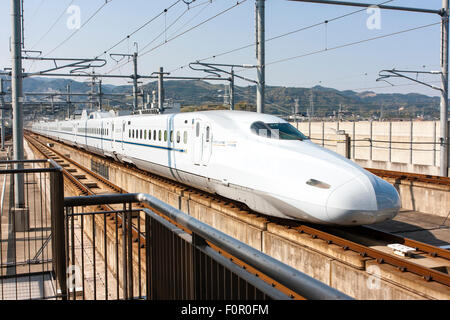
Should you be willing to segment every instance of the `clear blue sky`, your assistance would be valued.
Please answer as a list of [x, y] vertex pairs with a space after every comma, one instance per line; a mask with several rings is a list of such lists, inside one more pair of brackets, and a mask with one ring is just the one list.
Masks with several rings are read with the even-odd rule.
[[[412, 85], [405, 79], [392, 80], [400, 86], [390, 87], [386, 82], [375, 82], [379, 71], [383, 69], [439, 70], [440, 48], [440, 25], [430, 27], [382, 39], [267, 66], [266, 73], [267, 85], [310, 87], [318, 84], [342, 90], [346, 89], [362, 91], [366, 88], [376, 92], [421, 93], [431, 95], [438, 95], [437, 91], [418, 85]], [[248, 0], [241, 5], [139, 58], [139, 74], [150, 74], [162, 66], [167, 70], [173, 70], [187, 63], [255, 42], [255, 0]], [[342, 19], [304, 31], [266, 43], [266, 63], [323, 49], [326, 43], [328, 48], [420, 26], [439, 22], [439, 15], [381, 11], [381, 30], [369, 30], [366, 25], [369, 14], [364, 11]], [[175, 1], [121, 0], [112, 0], [68, 41], [52, 53], [53, 57], [94, 57], [110, 47]], [[65, 25], [71, 15], [65, 13], [49, 34], [36, 44], [72, 0], [24, 0], [25, 30], [25, 45], [27, 49], [41, 50], [46, 54], [74, 32]], [[353, 7], [341, 7], [295, 2], [284, 0], [266, 0], [266, 39], [358, 10]], [[168, 39], [235, 4], [237, 0], [197, 0], [190, 6], [197, 6], [190, 9], [164, 34], [146, 49], [151, 49]], [[137, 41], [141, 49], [155, 38], [186, 10], [186, 5], [181, 1], [169, 11], [110, 52], [133, 52], [133, 43]], [[10, 0], [1, 0], [0, 5], [0, 68], [10, 67], [9, 39], [11, 31]], [[255, 47], [250, 48], [209, 60], [219, 63], [256, 64]], [[103, 4], [105, 0], [74, 0], [73, 4], [80, 7], [82, 25]], [[394, 0], [390, 5], [424, 7], [438, 10], [441, 6], [441, 0], [414, 1], [408, 0]], [[27, 71], [35, 71], [46, 66], [42, 63], [31, 63], [27, 61], [23, 64]], [[185, 68], [171, 74], [182, 76], [195, 76], [200, 74]], [[111, 72], [117, 74], [131, 74], [131, 63]], [[115, 61], [108, 59], [108, 65], [97, 72], [106, 72], [117, 66]], [[253, 70], [247, 70], [241, 74], [255, 79], [257, 73]], [[439, 86], [439, 76], [429, 76], [425, 79]], [[126, 80], [105, 81], [107, 83], [126, 84]]]

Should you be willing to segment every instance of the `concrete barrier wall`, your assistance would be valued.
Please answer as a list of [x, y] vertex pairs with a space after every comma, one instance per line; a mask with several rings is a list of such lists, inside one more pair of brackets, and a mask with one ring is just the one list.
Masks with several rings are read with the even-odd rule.
[[379, 166], [384, 162], [382, 169], [395, 170], [428, 174], [439, 175], [440, 157], [440, 123], [436, 121], [401, 121], [395, 122], [361, 121], [359, 122], [301, 122], [297, 124], [299, 130], [311, 137], [312, 141], [329, 149], [337, 152], [336, 131], [343, 130], [351, 137], [352, 143], [350, 155], [356, 161], [362, 161], [366, 166], [375, 168], [375, 164]]

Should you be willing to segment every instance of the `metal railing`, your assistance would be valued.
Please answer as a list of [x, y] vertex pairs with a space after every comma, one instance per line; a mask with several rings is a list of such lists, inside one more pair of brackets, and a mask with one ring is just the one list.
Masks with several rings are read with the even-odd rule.
[[[56, 299], [58, 295], [54, 275], [63, 273], [59, 261], [54, 259], [57, 248], [53, 244], [53, 239], [60, 238], [61, 233], [56, 223], [55, 219], [59, 214], [63, 199], [63, 185], [62, 168], [52, 160], [26, 160], [22, 161], [0, 161], [1, 202], [0, 251], [0, 300], [42, 299]], [[15, 199], [15, 178], [18, 174], [24, 182], [24, 188], [23, 193], [24, 203], [17, 207]]]
[[[71, 299], [174, 299], [180, 300], [229, 299], [247, 300], [252, 299], [290, 299], [294, 298], [317, 299], [350, 299], [346, 295], [209, 226], [147, 194], [115, 194], [81, 197], [69, 197], [64, 199], [64, 226], [65, 238], [63, 250], [57, 252], [59, 261], [64, 260], [69, 269], [67, 296]], [[64, 282], [65, 273], [57, 279]], [[106, 206], [111, 210], [98, 211]], [[138, 208], [139, 203], [147, 208]]]

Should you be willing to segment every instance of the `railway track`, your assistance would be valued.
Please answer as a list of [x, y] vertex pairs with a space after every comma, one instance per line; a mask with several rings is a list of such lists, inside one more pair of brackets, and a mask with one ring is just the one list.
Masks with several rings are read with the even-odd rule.
[[374, 174], [383, 178], [389, 178], [394, 179], [400, 182], [400, 181], [419, 182], [439, 186], [447, 186], [450, 190], [450, 178], [448, 177], [435, 176], [431, 175], [412, 173], [384, 170], [380, 169], [364, 168]]
[[[408, 272], [418, 275], [426, 281], [434, 281], [450, 287], [450, 276], [447, 272], [450, 268], [450, 251], [414, 240], [402, 237], [368, 227], [341, 228], [304, 224], [294, 221], [268, 217], [252, 211], [244, 204], [199, 190], [136, 168], [129, 165], [120, 164], [111, 160], [106, 161], [133, 170], [152, 179], [162, 181], [188, 192], [192, 192], [223, 205], [229, 205], [249, 214], [263, 217], [268, 221], [310, 236], [315, 239], [319, 239], [338, 246], [344, 249], [356, 252], [363, 257], [375, 259], [380, 265], [385, 263], [395, 267], [401, 272]], [[449, 180], [431, 176], [399, 173], [382, 170], [370, 170], [375, 174], [385, 177], [430, 183], [442, 185], [450, 185]], [[393, 254], [391, 249], [386, 246], [391, 243], [397, 243], [414, 248], [415, 252], [405, 257], [401, 257]], [[109, 181], [94, 173], [94, 177], [100, 181]], [[117, 186], [114, 192], [126, 192]], [[29, 141], [36, 140], [27, 135]], [[45, 139], [54, 143], [60, 143], [49, 139]], [[44, 146], [46, 142], [38, 142]], [[52, 149], [52, 153], [59, 154]], [[86, 152], [96, 157], [99, 156]], [[39, 140], [44, 139], [40, 136]]]

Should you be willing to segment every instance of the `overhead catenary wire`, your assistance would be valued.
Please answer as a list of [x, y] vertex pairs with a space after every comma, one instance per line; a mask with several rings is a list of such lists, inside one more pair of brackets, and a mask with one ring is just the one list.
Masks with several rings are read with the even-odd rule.
[[203, 21], [184, 31], [168, 39], [163, 43], [152, 48], [139, 55], [143, 56], [172, 41], [193, 30], [214, 19], [222, 15], [236, 7], [246, 2], [248, 0], [240, 0], [242, 1], [237, 1], [235, 4], [230, 7], [226, 9], [221, 11], [213, 16]]
[[68, 37], [61, 42], [55, 47], [51, 50], [44, 55], [47, 56], [51, 54], [58, 49], [68, 41], [86, 25], [102, 10], [105, 6], [113, 1], [114, 0], [105, 0], [105, 2], [88, 18], [80, 27], [75, 29]]
[[195, 19], [207, 8], [216, 0], [207, 0], [203, 2], [198, 4], [195, 6], [190, 6], [190, 10], [191, 9], [202, 6], [206, 4], [199, 12], [186, 22], [174, 32], [171, 36], [172, 36], [176, 34], [189, 24]]
[[49, 28], [39, 39], [39, 40], [30, 48], [33, 49], [49, 34], [60, 20], [66, 13], [67, 9], [73, 4], [74, 0], [71, 0], [70, 2], [61, 13], [54, 22]]
[[[208, 22], [226, 13], [236, 7], [246, 2], [248, 0], [240, 0], [242, 1], [238, 1], [233, 5], [221, 11], [213, 16], [208, 18], [188, 29], [166, 40], [160, 44], [138, 55], [138, 57], [141, 57], [150, 53], [172, 41], [182, 36], [191, 31], [192, 31]], [[108, 74], [117, 69], [129, 63], [131, 61], [127, 61], [106, 72], [106, 74]]]
[[37, 7], [34, 11], [30, 18], [26, 21], [27, 25], [29, 25], [34, 19], [41, 8], [45, 1], [46, 0], [41, 0]]
[[[416, 27], [403, 30], [391, 33], [369, 38], [348, 43], [328, 48], [318, 50], [303, 54], [294, 56], [272, 61], [265, 65], [268, 66], [289, 61], [318, 54], [331, 51], [348, 47], [364, 43], [381, 39], [397, 35], [422, 29], [441, 24], [441, 22], [436, 22], [438, 23], [433, 23]], [[243, 68], [235, 71], [236, 73], [248, 71], [249, 70], [245, 68]]]
[[[359, 9], [333, 18], [332, 18], [304, 27], [299, 28], [291, 31], [274, 36], [266, 39], [265, 43], [278, 39], [297, 33], [311, 29], [322, 25], [326, 25], [331, 22], [359, 13], [367, 9]], [[216, 54], [201, 59], [195, 60], [200, 62], [216, 58], [222, 56], [226, 55], [246, 49], [252, 47], [256, 46], [256, 42], [255, 42], [245, 45]], [[176, 68], [168, 72], [172, 73], [182, 69], [189, 66], [189, 63], [182, 66]], [[383, 5], [394, 1], [396, 0], [389, 0], [381, 3], [378, 5]]]
[[163, 10], [159, 13], [134, 30], [116, 43], [110, 47], [106, 50], [105, 50], [96, 57], [97, 58], [107, 53], [122, 43], [127, 40], [135, 34], [140, 31], [146, 27], [161, 16], [166, 13], [176, 5], [181, 2], [183, 1], [181, 0], [177, 0], [168, 7]]

